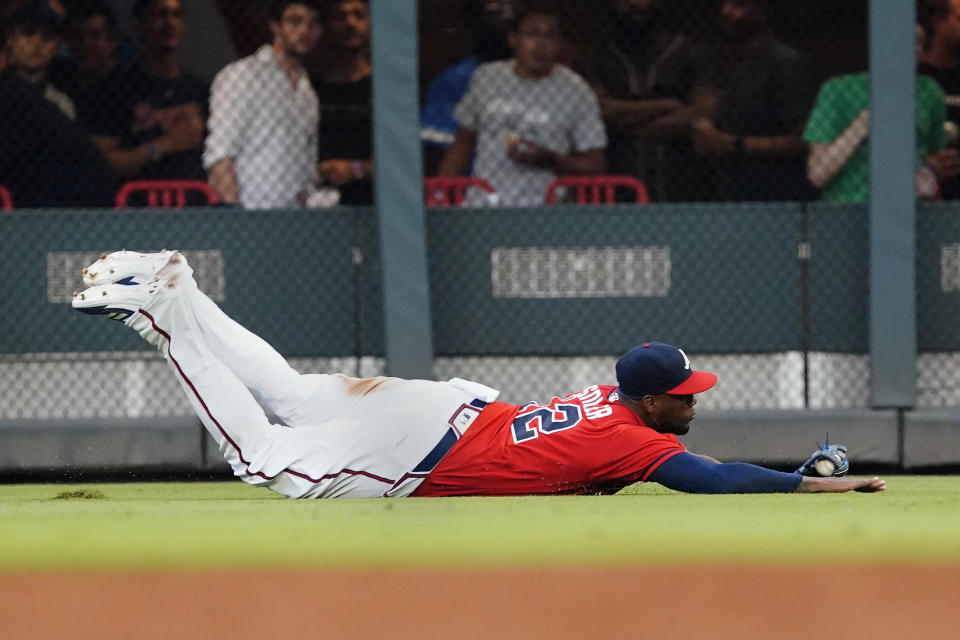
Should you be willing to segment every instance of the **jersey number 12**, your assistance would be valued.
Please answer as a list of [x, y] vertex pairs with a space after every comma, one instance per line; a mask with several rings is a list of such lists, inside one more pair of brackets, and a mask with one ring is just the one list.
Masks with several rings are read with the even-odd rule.
[[513, 435], [516, 444], [538, 437], [539, 433], [546, 435], [574, 427], [584, 418], [580, 406], [575, 404], [559, 404], [554, 407], [549, 407], [533, 405], [523, 409], [523, 413], [513, 420]]

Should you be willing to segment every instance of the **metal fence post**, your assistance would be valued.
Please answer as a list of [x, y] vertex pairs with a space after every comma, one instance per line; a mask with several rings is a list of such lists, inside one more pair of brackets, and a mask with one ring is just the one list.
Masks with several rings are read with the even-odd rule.
[[372, 30], [374, 169], [375, 177], [375, 206], [378, 220], [382, 268], [386, 369], [389, 375], [411, 378], [432, 378], [432, 346], [425, 218], [422, 194], [422, 163], [419, 142], [417, 27], [417, 0], [376, 0], [370, 3]]
[[914, 3], [874, 0], [870, 3], [869, 28], [871, 123], [869, 138], [870, 178], [869, 212], [870, 218], [870, 266], [869, 313], [871, 389], [872, 407], [912, 407], [916, 392], [916, 356], [917, 352], [915, 307], [916, 251], [915, 225], [916, 213], [914, 189], [915, 105]]

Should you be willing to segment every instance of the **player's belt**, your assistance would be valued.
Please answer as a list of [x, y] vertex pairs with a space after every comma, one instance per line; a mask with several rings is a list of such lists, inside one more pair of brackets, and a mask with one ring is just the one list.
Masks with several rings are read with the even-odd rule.
[[412, 473], [428, 473], [433, 470], [467, 429], [480, 412], [488, 403], [479, 399], [474, 399], [460, 408], [448, 421], [452, 425], [437, 444], [412, 471]]
[[481, 412], [489, 403], [479, 399], [473, 399], [468, 403], [464, 403], [451, 417], [448, 421], [450, 428], [446, 431], [437, 444], [423, 459], [419, 464], [406, 474], [384, 493], [384, 497], [392, 496], [403, 486], [410, 482], [421, 481], [435, 468]]

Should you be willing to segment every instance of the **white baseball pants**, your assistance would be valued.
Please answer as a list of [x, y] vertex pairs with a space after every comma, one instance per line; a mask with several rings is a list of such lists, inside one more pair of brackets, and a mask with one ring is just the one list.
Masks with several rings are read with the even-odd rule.
[[[342, 375], [298, 374], [269, 344], [230, 318], [199, 289], [188, 270], [171, 279], [125, 322], [161, 351], [193, 407], [237, 476], [250, 484], [264, 486], [289, 497], [400, 497], [410, 495], [488, 402], [493, 401], [500, 392], [477, 383], [456, 379], [446, 382], [379, 377], [360, 380]], [[271, 425], [264, 408], [284, 423]]]

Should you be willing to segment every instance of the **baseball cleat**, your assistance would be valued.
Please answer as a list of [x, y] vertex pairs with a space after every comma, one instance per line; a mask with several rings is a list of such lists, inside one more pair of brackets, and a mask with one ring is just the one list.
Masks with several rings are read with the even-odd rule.
[[177, 251], [162, 250], [158, 253], [143, 253], [123, 250], [107, 254], [101, 254], [100, 258], [86, 268], [82, 270], [83, 282], [88, 287], [110, 284], [130, 285], [143, 284], [153, 281], [156, 277], [156, 273], [166, 265], [174, 255], [178, 255]]
[[75, 293], [72, 300], [72, 307], [81, 312], [93, 315], [104, 315], [114, 320], [124, 321], [138, 312], [141, 307], [145, 305], [162, 285], [158, 282], [140, 284], [112, 284], [93, 286], [79, 293]]

